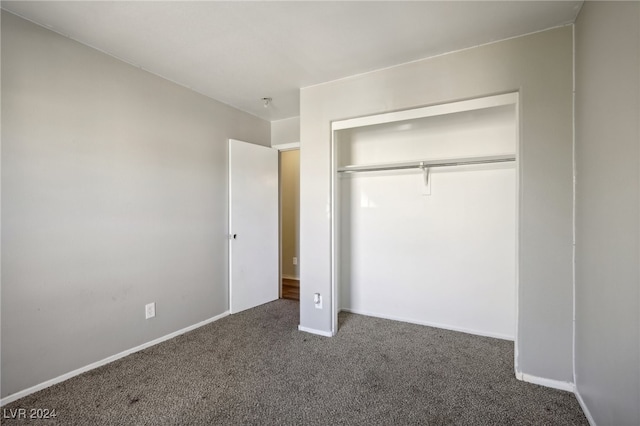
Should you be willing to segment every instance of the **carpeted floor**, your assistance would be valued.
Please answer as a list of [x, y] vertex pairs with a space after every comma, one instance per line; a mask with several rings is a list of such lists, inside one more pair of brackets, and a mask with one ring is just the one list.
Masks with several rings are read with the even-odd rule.
[[[281, 425], [588, 425], [573, 394], [517, 381], [513, 372], [513, 343], [505, 341], [387, 320], [344, 313], [340, 315], [340, 330], [336, 337], [326, 338], [297, 331], [298, 301], [280, 300], [231, 316], [36, 393], [3, 407], [5, 418], [11, 409], [34, 408], [56, 409], [56, 420], [31, 420], [33, 424], [90, 425]], [[28, 425], [30, 420], [2, 418], [2, 425]]]

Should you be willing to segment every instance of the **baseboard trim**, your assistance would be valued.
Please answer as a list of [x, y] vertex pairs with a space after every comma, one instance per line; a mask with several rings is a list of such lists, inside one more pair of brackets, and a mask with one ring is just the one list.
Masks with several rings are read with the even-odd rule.
[[296, 277], [288, 275], [282, 275], [282, 279], [287, 279], [291, 280], [300, 281], [299, 277]]
[[444, 324], [436, 323], [432, 322], [415, 320], [406, 318], [383, 314], [346, 308], [342, 308], [340, 311], [348, 312], [356, 314], [380, 318], [403, 322], [443, 329], [481, 336], [495, 338], [505, 340], [514, 341], [514, 336], [510, 336], [498, 333], [494, 333], [460, 327], [451, 326]]
[[584, 414], [588, 421], [591, 426], [597, 426], [597, 425], [590, 412], [587, 406], [577, 388], [576, 386], [575, 389], [574, 393]]
[[574, 383], [570, 382], [565, 382], [557, 380], [539, 377], [520, 372], [515, 373], [517, 379], [526, 382], [543, 386], [556, 389], [567, 391], [575, 393], [575, 388]]
[[179, 330], [166, 335], [143, 344], [103, 359], [59, 376], [10, 395], [4, 398], [0, 399], [0, 407], [41, 390], [74, 377], [122, 358], [129, 355], [178, 336], [185, 333], [196, 329], [225, 317], [229, 315], [229, 311], [226, 311], [221, 314]]
[[300, 325], [298, 325], [298, 330], [301, 331], [309, 333], [323, 336], [328, 337], [333, 337], [333, 333], [328, 331], [319, 330], [305, 327]]

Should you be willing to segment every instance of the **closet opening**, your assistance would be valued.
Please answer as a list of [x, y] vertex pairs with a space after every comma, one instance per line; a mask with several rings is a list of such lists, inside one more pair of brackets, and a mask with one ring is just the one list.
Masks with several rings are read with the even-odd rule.
[[340, 310], [517, 341], [518, 155], [518, 93], [512, 93], [428, 107], [332, 122], [332, 177], [331, 188], [332, 210], [332, 332], [337, 333], [337, 317]]

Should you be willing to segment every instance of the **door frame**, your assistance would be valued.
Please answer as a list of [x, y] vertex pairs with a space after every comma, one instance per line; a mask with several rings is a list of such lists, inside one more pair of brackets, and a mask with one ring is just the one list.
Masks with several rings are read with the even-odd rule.
[[[300, 150], [300, 142], [289, 143], [272, 145], [271, 148], [278, 150], [278, 189], [279, 187], [278, 196], [278, 229], [279, 261], [279, 298], [282, 298], [282, 282], [283, 278], [282, 273], [283, 258], [282, 253], [282, 191], [281, 184], [282, 186], [281, 177], [281, 153], [285, 151]], [[298, 258], [298, 262], [300, 263], [300, 258]]]
[[337, 131], [379, 124], [390, 123], [453, 113], [487, 108], [496, 106], [515, 105], [515, 116], [516, 194], [515, 271], [515, 297], [514, 368], [516, 375], [520, 374], [519, 361], [519, 293], [520, 235], [519, 231], [521, 215], [520, 216], [522, 159], [521, 155], [522, 151], [520, 133], [521, 113], [519, 92], [515, 91], [496, 95], [490, 95], [464, 100], [398, 111], [375, 114], [354, 118], [332, 121], [331, 126], [330, 159], [330, 203], [331, 207], [330, 232], [331, 323], [331, 336], [336, 335], [338, 330], [339, 297], [340, 287], [339, 264], [339, 210], [340, 212], [338, 181], [338, 148], [339, 142]]

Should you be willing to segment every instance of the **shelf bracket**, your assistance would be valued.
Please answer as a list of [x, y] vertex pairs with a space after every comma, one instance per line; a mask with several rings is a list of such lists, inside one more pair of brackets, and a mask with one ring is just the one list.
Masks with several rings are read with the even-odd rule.
[[428, 186], [429, 180], [430, 169], [424, 162], [420, 162], [419, 168], [422, 170], [423, 174], [424, 182], [425, 186]]

